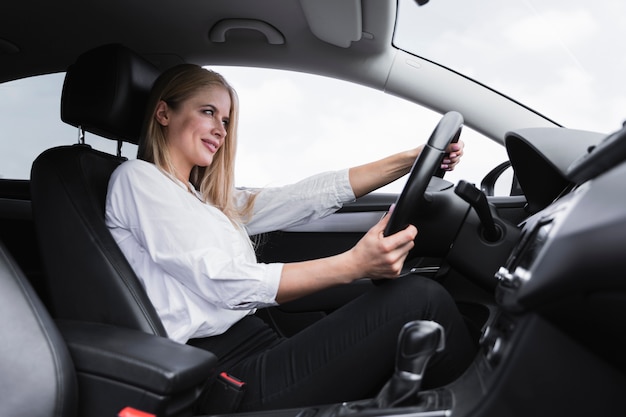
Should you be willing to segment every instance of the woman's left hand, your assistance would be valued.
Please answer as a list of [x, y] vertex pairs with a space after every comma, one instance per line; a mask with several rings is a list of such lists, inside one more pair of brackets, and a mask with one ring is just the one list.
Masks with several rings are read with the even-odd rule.
[[456, 143], [452, 143], [448, 146], [446, 154], [442, 162], [441, 168], [447, 171], [452, 171], [455, 167], [460, 161], [463, 154], [464, 143], [461, 139]]

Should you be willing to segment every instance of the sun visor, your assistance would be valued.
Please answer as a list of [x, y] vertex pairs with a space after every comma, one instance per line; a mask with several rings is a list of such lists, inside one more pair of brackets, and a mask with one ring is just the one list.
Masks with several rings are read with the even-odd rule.
[[360, 40], [362, 36], [362, 17], [361, 0], [300, 0], [304, 13], [306, 19], [313, 34], [321, 40], [330, 44], [344, 48], [348, 48], [352, 43]]

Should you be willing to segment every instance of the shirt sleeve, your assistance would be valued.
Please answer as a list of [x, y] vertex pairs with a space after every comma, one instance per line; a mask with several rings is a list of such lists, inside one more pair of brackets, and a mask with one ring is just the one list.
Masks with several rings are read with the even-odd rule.
[[[294, 184], [281, 187], [265, 188], [260, 190], [255, 201], [252, 218], [245, 226], [249, 234], [253, 235], [287, 228], [308, 223], [332, 214], [342, 207], [344, 203], [355, 201], [355, 196], [349, 182], [348, 169], [338, 171], [325, 172], [305, 179]], [[241, 203], [248, 197], [251, 191], [240, 190], [237, 197]]]
[[[244, 231], [237, 228], [222, 212], [210, 205], [202, 202], [153, 166], [143, 161], [130, 161], [121, 165], [111, 178], [107, 200], [107, 224], [121, 247], [127, 248], [125, 254], [131, 263], [145, 273], [151, 273], [150, 268], [157, 268], [156, 275], [160, 272], [172, 277], [184, 286], [184, 291], [189, 291], [218, 306], [229, 309], [248, 309], [274, 304], [283, 264], [257, 264], [252, 246]], [[143, 276], [144, 285], [159, 285], [156, 279]], [[139, 245], [125, 244], [124, 239], [134, 239]]]

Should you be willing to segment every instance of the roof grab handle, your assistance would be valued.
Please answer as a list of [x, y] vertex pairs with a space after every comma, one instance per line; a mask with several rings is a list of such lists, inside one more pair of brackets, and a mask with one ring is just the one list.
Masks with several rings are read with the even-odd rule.
[[216, 23], [211, 29], [209, 35], [211, 42], [218, 43], [222, 43], [226, 42], [226, 33], [232, 30], [254, 30], [264, 35], [268, 43], [274, 45], [281, 45], [285, 43], [285, 39], [281, 32], [271, 25], [263, 21], [251, 19], [225, 19]]

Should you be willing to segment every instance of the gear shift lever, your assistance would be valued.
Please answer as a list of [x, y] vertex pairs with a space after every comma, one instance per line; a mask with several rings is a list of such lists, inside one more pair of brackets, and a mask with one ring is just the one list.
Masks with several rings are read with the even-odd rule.
[[419, 392], [427, 364], [430, 359], [434, 354], [443, 350], [445, 346], [444, 328], [436, 322], [417, 320], [404, 325], [399, 335], [396, 359], [396, 369], [394, 374], [376, 397], [375, 402], [379, 408], [393, 407], [402, 403]]

